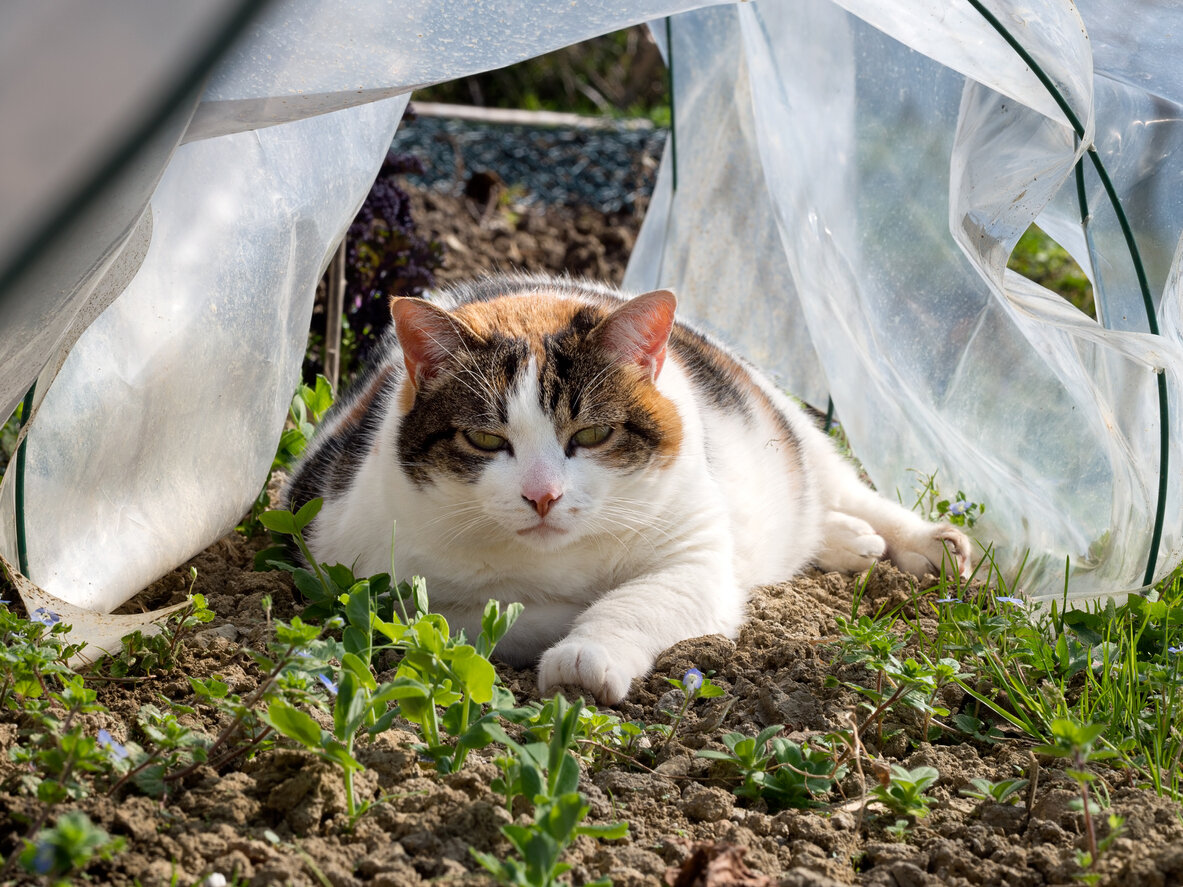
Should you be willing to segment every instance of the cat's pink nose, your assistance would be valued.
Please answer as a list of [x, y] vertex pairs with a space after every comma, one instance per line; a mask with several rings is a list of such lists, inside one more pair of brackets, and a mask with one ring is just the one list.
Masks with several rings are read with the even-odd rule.
[[524, 494], [522, 496], [523, 500], [532, 505], [540, 517], [545, 517], [551, 508], [552, 504], [562, 497], [561, 492], [556, 494], [548, 491], [537, 494], [537, 498]]

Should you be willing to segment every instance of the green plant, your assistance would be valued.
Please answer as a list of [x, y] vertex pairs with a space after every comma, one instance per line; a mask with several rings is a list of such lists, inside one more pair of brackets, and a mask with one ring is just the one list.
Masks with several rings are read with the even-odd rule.
[[[1120, 817], [1110, 816], [1110, 840], [1102, 844], [1098, 843], [1093, 816], [1100, 812], [1100, 807], [1091, 800], [1089, 788], [1097, 777], [1085, 767], [1089, 762], [1102, 760], [1116, 756], [1114, 752], [1093, 747], [1105, 728], [1105, 724], [1081, 724], [1066, 718], [1053, 720], [1050, 727], [1054, 742], [1036, 747], [1034, 751], [1041, 754], [1068, 759], [1070, 766], [1065, 772], [1077, 783], [1080, 796], [1077, 806], [1083, 813], [1088, 850], [1078, 855], [1078, 861], [1082, 869], [1092, 870], [1120, 829], [1123, 822]], [[1090, 883], [1100, 877], [1090, 874], [1082, 878]]]
[[916, 499], [912, 510], [919, 510], [931, 521], [945, 520], [957, 526], [972, 528], [985, 512], [985, 505], [972, 501], [960, 488], [953, 497], [943, 496], [936, 482], [936, 472], [929, 475], [913, 470], [918, 479]]
[[290, 470], [305, 450], [314, 433], [316, 427], [332, 405], [334, 398], [332, 387], [326, 377], [317, 374], [314, 385], [300, 384], [293, 396], [289, 409], [289, 420], [279, 439], [274, 457], [266, 479], [250, 511], [236, 529], [245, 536], [254, 536], [264, 526], [258, 518], [272, 506], [269, 489], [273, 473], [277, 470]]
[[883, 781], [872, 787], [871, 793], [893, 813], [913, 819], [918, 819], [927, 815], [931, 799], [923, 793], [939, 778], [939, 772], [931, 766], [921, 766], [910, 770], [894, 763]]
[[64, 678], [62, 691], [49, 693], [50, 697], [65, 710], [65, 718], [60, 718], [48, 708], [30, 714], [38, 721], [38, 729], [27, 734], [25, 743], [15, 744], [9, 751], [10, 759], [22, 767], [20, 782], [23, 788], [48, 807], [70, 800], [76, 800], [88, 794], [87, 785], [79, 779], [79, 775], [104, 770], [108, 763], [108, 756], [99, 745], [96, 737], [88, 735], [84, 726], [77, 721], [79, 715], [106, 710], [96, 703], [96, 692], [85, 687], [80, 676]]
[[212, 621], [215, 614], [207, 606], [204, 595], [192, 591], [198, 575], [196, 569], [190, 568], [191, 583], [186, 606], [169, 616], [159, 632], [147, 635], [141, 630], [137, 630], [121, 639], [121, 649], [117, 654], [100, 660], [93, 666], [89, 676], [120, 680], [134, 676], [146, 676], [155, 673], [167, 673], [175, 667], [177, 652], [184, 638], [192, 634], [198, 626]]
[[752, 799], [763, 798], [771, 809], [800, 808], [815, 805], [817, 797], [828, 792], [846, 773], [846, 766], [837, 762], [834, 752], [830, 748], [795, 742], [775, 735], [783, 729], [783, 725], [770, 725], [753, 738], [737, 732], [726, 733], [721, 739], [729, 752], [707, 749], [697, 751], [697, 756], [725, 762], [738, 771], [743, 781], [734, 791], [737, 796]]
[[[276, 561], [270, 563], [291, 571], [297, 586], [313, 603], [305, 615], [337, 612], [345, 621], [342, 638], [345, 651], [359, 658], [367, 669], [376, 651], [374, 637], [385, 638], [381, 648], [401, 655], [395, 678], [382, 697], [397, 701], [399, 714], [419, 727], [425, 743], [422, 749], [443, 773], [460, 769], [468, 752], [489, 743], [486, 727], [502, 709], [513, 708], [512, 695], [496, 685], [496, 673], [488, 657], [523, 609], [515, 602], [502, 611], [498, 602], [489, 601], [482, 616], [482, 630], [474, 646], [461, 633], [454, 636], [444, 616], [429, 612], [425, 585], [419, 576], [408, 583], [397, 583], [387, 574], [357, 581], [347, 567], [316, 563], [303, 537], [303, 530], [317, 514], [323, 501], [315, 498], [296, 511], [274, 510], [259, 517], [271, 531], [290, 536], [312, 570]], [[453, 737], [455, 742], [444, 742], [443, 734]]]
[[[612, 760], [634, 765], [639, 757], [652, 755], [653, 749], [640, 747], [640, 741], [647, 733], [657, 733], [663, 737], [668, 734], [668, 725], [648, 725], [634, 721], [625, 721], [613, 714], [599, 711], [595, 706], [582, 705], [578, 713], [578, 719], [572, 752], [588, 763], [593, 768], [601, 767]], [[544, 702], [532, 701], [517, 709], [503, 709], [499, 713], [503, 720], [524, 727], [529, 738], [542, 743], [548, 743], [553, 729], [555, 698]]]
[[992, 801], [998, 804], [1012, 804], [1016, 800], [1015, 796], [1029, 784], [1029, 780], [1022, 778], [1011, 778], [994, 782], [984, 778], [972, 778], [970, 782], [970, 787], [963, 787], [959, 792], [964, 796], [986, 801]]
[[125, 848], [125, 840], [121, 837], [112, 838], [105, 830], [95, 825], [82, 811], [72, 810], [63, 813], [52, 827], [40, 830], [32, 841], [26, 840], [19, 856], [20, 865], [29, 873], [50, 878], [55, 885], [68, 885], [72, 883], [69, 877], [72, 873], [82, 870], [93, 858], [110, 859]]
[[37, 611], [28, 620], [14, 613], [0, 600], [0, 706], [15, 712], [40, 711], [46, 707], [52, 689], [61, 685], [74, 674], [67, 664], [68, 659], [81, 649], [81, 645], [69, 645], [64, 641], [69, 629], [55, 614]]
[[[494, 789], [503, 793], [510, 811], [517, 796], [525, 797], [534, 807], [533, 821], [527, 824], [507, 824], [500, 829], [518, 855], [504, 859], [470, 848], [473, 857], [502, 884], [518, 887], [549, 887], [572, 866], [561, 861], [562, 853], [579, 834], [612, 840], [627, 836], [628, 823], [599, 826], [582, 825], [590, 807], [578, 791], [579, 765], [572, 752], [579, 731], [580, 715], [584, 710], [582, 698], [571, 706], [560, 694], [550, 701], [551, 720], [548, 741], [521, 744], [513, 740], [498, 723], [489, 726], [490, 735], [506, 746], [510, 754], [497, 759], [503, 775], [493, 783]], [[591, 885], [609, 885], [606, 879]]]
[[232, 692], [228, 684], [215, 675], [204, 679], [187, 677], [198, 705], [213, 707], [225, 725], [214, 738], [184, 726], [176, 715], [194, 714], [195, 708], [172, 702], [170, 711], [162, 711], [152, 704], [142, 706], [137, 721], [148, 746], [129, 741], [124, 747], [127, 753], [120, 780], [111, 789], [112, 794], [130, 781], [147, 794], [161, 796], [206, 762], [217, 770], [240, 756], [263, 749], [275, 730], [264, 718], [264, 712], [275, 698], [290, 702], [314, 701], [314, 675], [338, 649], [336, 642], [321, 637], [322, 629], [295, 618], [289, 623], [275, 622], [276, 641], [269, 643], [267, 652], [247, 651], [263, 674], [257, 686], [246, 698]]
[[690, 668], [681, 679], [666, 678], [667, 682], [682, 691], [682, 700], [677, 712], [664, 712], [671, 716], [671, 722], [662, 729], [667, 743], [672, 738], [694, 702], [699, 699], [717, 698], [724, 695], [725, 691], [714, 683], [697, 668]]
[[[427, 742], [420, 750], [432, 758], [441, 772], [452, 772], [461, 768], [467, 752], [492, 740], [486, 728], [497, 711], [480, 712], [480, 705], [493, 701], [495, 673], [487, 658], [474, 647], [451, 639], [439, 617], [423, 613], [412, 623], [380, 620], [371, 609], [366, 585], [358, 582], [344, 603], [353, 633], [339, 651], [340, 666], [328, 665], [333, 677], [318, 671], [318, 678], [332, 698], [332, 730], [323, 730], [311, 716], [282, 698], [271, 699], [263, 718], [271, 727], [326, 760], [343, 768], [350, 826], [369, 808], [355, 802], [353, 775], [363, 767], [354, 756], [355, 739], [364, 728], [371, 736], [386, 730], [398, 714], [419, 725]], [[396, 649], [404, 655], [393, 681], [377, 684], [370, 662], [375, 651], [371, 634], [375, 630], [393, 641], [379, 649]], [[486, 608], [482, 639], [489, 652], [513, 621], [502, 615], [495, 601]], [[445, 744], [441, 738], [440, 726], [457, 738], [455, 744]], [[446, 709], [440, 718], [437, 705]]]
[[174, 703], [174, 711], [163, 711], [151, 704], [142, 705], [137, 715], [137, 724], [140, 732], [150, 745], [150, 750], [131, 740], [121, 745], [123, 753], [117, 766], [120, 776], [108, 793], [114, 794], [131, 780], [144, 794], [159, 797], [165, 795], [167, 788], [166, 775], [179, 771], [195, 762], [204, 762], [212, 740], [203, 733], [184, 726], [178, 721], [177, 712], [192, 713], [193, 709]]
[[343, 774], [350, 828], [370, 805], [357, 805], [353, 776], [363, 768], [354, 755], [354, 743], [359, 730], [368, 722], [373, 723], [387, 713], [391, 699], [387, 690], [379, 692], [369, 668], [355, 656], [345, 653], [337, 682], [325, 679], [326, 689], [335, 696], [332, 708], [333, 730], [325, 730], [308, 714], [280, 698], [271, 699], [262, 719], [278, 732], [297, 742], [324, 760], [340, 766]]
[[911, 823], [906, 819], [898, 819], [891, 825], [885, 827], [885, 830], [894, 840], [902, 842], [906, 840], [911, 831]]
[[934, 660], [924, 653], [901, 660], [898, 655], [905, 642], [891, 630], [896, 621], [893, 617], [872, 618], [864, 615], [856, 621], [836, 617], [842, 638], [838, 642], [844, 661], [863, 664], [877, 676], [874, 688], [848, 682], [843, 685], [869, 698], [871, 711], [860, 727], [860, 732], [874, 723], [881, 742], [884, 715], [897, 703], [906, 705], [922, 713], [924, 717], [921, 733], [921, 739], [928, 739], [933, 715], [947, 716], [950, 711], [936, 704], [937, 695], [945, 685], [956, 679], [961, 667], [955, 659], [944, 657]]

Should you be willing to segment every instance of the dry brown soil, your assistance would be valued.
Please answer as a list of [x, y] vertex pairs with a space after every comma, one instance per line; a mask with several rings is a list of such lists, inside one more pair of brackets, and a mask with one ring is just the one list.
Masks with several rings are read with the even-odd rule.
[[[618, 886], [761, 887], [768, 885], [1043, 885], [1079, 883], [1074, 853], [1082, 845], [1082, 815], [1072, 809], [1073, 785], [1055, 761], [1043, 760], [1035, 795], [1012, 806], [969, 800], [958, 793], [975, 775], [996, 780], [1029, 772], [1033, 755], [1020, 737], [993, 746], [949, 735], [935, 746], [919, 740], [915, 718], [888, 719], [882, 741], [868, 729], [861, 776], [853, 768], [830, 803], [811, 810], [771, 813], [762, 803], [739, 800], [730, 791], [736, 780], [695, 751], [721, 747], [722, 734], [780, 724], [796, 739], [849, 727], [852, 717], [861, 719], [860, 697], [841, 682], [873, 682], [865, 668], [842, 664], [829, 642], [837, 636], [836, 616], [849, 615], [855, 578], [815, 572], [754, 593], [747, 623], [736, 641], [714, 636], [685, 641], [668, 650], [615, 713], [627, 720], [664, 724], [676, 699], [666, 677], [680, 677], [691, 665], [711, 674], [726, 696], [694, 705], [670, 742], [645, 766], [624, 761], [585, 770], [581, 784], [595, 822], [628, 821], [630, 837], [615, 842], [579, 838], [569, 854], [574, 886], [606, 875]], [[341, 775], [306, 752], [280, 747], [214, 771], [203, 767], [162, 802], [128, 790], [79, 802], [96, 823], [128, 840], [126, 852], [87, 871], [90, 884], [192, 885], [216, 871], [241, 884], [409, 887], [420, 884], [484, 885], [491, 883], [469, 855], [470, 846], [501, 856], [510, 848], [498, 829], [511, 818], [491, 786], [496, 748], [473, 754], [461, 773], [441, 778], [411, 750], [418, 738], [398, 727], [361, 748], [360, 795], [386, 798], [348, 831]], [[245, 697], [260, 677], [245, 649], [263, 649], [268, 633], [261, 602], [269, 594], [277, 618], [289, 619], [303, 608], [286, 574], [251, 572], [252, 552], [261, 542], [231, 535], [194, 559], [198, 585], [218, 617], [184, 645], [179, 669], [136, 683], [98, 683], [99, 699], [110, 711], [90, 719], [120, 739], [133, 738], [136, 710], [162, 698], [195, 704], [186, 676], [219, 675]], [[416, 215], [450, 247], [445, 279], [508, 265], [618, 279], [635, 236], [636, 220], [561, 209], [512, 215], [462, 197], [419, 193]], [[1102, 884], [1162, 885], [1183, 883], [1183, 832], [1178, 805], [1126, 785], [1118, 772], [1098, 771], [1114, 811], [1126, 818], [1126, 829], [1096, 869]], [[931, 814], [915, 823], [903, 840], [886, 831], [897, 819], [867, 799], [865, 788], [881, 763], [936, 766], [940, 773]], [[872, 574], [860, 612], [909, 604], [915, 581], [885, 565]], [[10, 854], [31, 801], [15, 792], [10, 778], [0, 796], [0, 853]], [[139, 601], [149, 608], [182, 599], [189, 580], [185, 566], [156, 583]], [[533, 671], [502, 668], [498, 673], [520, 701], [538, 698]], [[212, 709], [199, 705], [185, 722], [213, 734], [218, 728]], [[0, 715], [0, 743], [10, 745], [19, 725]], [[950, 689], [943, 702], [955, 712], [967, 706], [965, 694]]]

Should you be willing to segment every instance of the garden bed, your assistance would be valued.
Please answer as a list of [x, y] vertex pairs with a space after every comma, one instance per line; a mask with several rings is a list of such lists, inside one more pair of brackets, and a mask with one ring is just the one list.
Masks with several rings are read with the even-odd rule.
[[[875, 685], [871, 672], [838, 656], [839, 618], [849, 618], [859, 578], [813, 572], [786, 583], [756, 590], [747, 623], [736, 641], [715, 636], [685, 641], [667, 651], [624, 704], [598, 712], [646, 725], [670, 724], [683, 699], [667, 678], [679, 679], [693, 666], [708, 674], [724, 695], [691, 703], [669, 741], [653, 732], [633, 760], [588, 748], [580, 783], [594, 824], [628, 822], [628, 838], [604, 842], [580, 836], [567, 853], [573, 885], [606, 876], [619, 886], [661, 884], [751, 887], [758, 885], [1033, 885], [1078, 883], [1077, 851], [1085, 845], [1076, 784], [1054, 759], [1043, 758], [1036, 791], [996, 803], [961, 796], [975, 776], [996, 782], [1032, 773], [1031, 743], [1011, 735], [986, 743], [947, 732], [935, 745], [918, 740], [919, 720], [909, 708], [891, 709], [881, 730], [863, 731], [862, 773], [850, 766], [834, 791], [813, 809], [778, 809], [733, 794], [740, 781], [727, 765], [698, 755], [702, 749], [723, 750], [722, 736], [733, 730], [751, 736], [776, 723], [795, 741], [843, 731], [868, 717], [860, 695], [844, 684]], [[363, 802], [385, 797], [349, 829], [341, 771], [306, 751], [282, 746], [219, 768], [199, 767], [160, 800], [129, 789], [79, 802], [95, 823], [128, 842], [123, 854], [90, 867], [91, 882], [116, 885], [193, 884], [216, 872], [249, 885], [490, 884], [469, 848], [504, 858], [511, 848], [499, 830], [512, 819], [495, 790], [497, 746], [473, 752], [460, 772], [441, 777], [413, 748], [422, 740], [405, 722], [359, 746], [356, 791]], [[263, 597], [271, 598], [271, 619], [289, 620], [303, 608], [286, 573], [252, 571], [255, 543], [232, 535], [194, 559], [197, 583], [217, 617], [183, 645], [175, 669], [142, 681], [98, 683], [98, 700], [109, 711], [87, 716], [90, 730], [107, 729], [117, 740], [144, 739], [133, 727], [141, 706], [167, 700], [196, 708], [182, 723], [214, 736], [223, 725], [214, 707], [198, 702], [188, 679], [217, 676], [244, 699], [256, 688], [262, 672], [245, 651], [264, 649], [270, 637]], [[1124, 830], [1094, 872], [1107, 884], [1172, 884], [1183, 876], [1183, 834], [1177, 804], [1125, 784], [1119, 773], [1100, 771], [1111, 811], [1125, 818]], [[940, 775], [928, 791], [928, 815], [897, 828], [900, 818], [868, 795], [891, 763], [910, 769], [933, 766]], [[861, 615], [899, 608], [931, 630], [936, 593], [917, 599], [915, 579], [882, 565], [862, 589]], [[140, 601], [147, 607], [182, 600], [191, 583], [187, 565], [157, 583]], [[533, 670], [498, 667], [499, 676], [520, 704], [538, 698]], [[0, 795], [11, 846], [22, 813], [36, 806], [21, 794]], [[964, 692], [950, 685], [938, 700], [955, 712], [975, 709]], [[529, 821], [528, 807], [518, 804], [517, 820]]]
[[[916, 656], [932, 643], [948, 586], [933, 590], [884, 564], [867, 578], [814, 572], [753, 593], [745, 626], [736, 640], [713, 636], [685, 641], [666, 651], [624, 704], [598, 710], [601, 724], [635, 725], [631, 744], [588, 737], [576, 745], [588, 825], [629, 824], [625, 838], [577, 837], [566, 851], [569, 883], [580, 885], [605, 877], [620, 887], [661, 884], [683, 887], [764, 887], [768, 885], [1074, 885], [1085, 874], [1104, 884], [1164, 885], [1183, 882], [1183, 832], [1178, 804], [1141, 787], [1136, 773], [1091, 765], [1095, 839], [1105, 842], [1111, 813], [1124, 819], [1123, 829], [1087, 874], [1078, 855], [1088, 845], [1079, 787], [1061, 758], [1045, 755], [1002, 714], [985, 706], [954, 680], [943, 683], [924, 707], [894, 703], [871, 715], [890, 692], [853, 639], [850, 623], [859, 616], [898, 615], [889, 632], [907, 643], [896, 656]], [[396, 720], [392, 728], [356, 745], [355, 801], [374, 805], [351, 824], [342, 769], [272, 734], [250, 754], [190, 768], [154, 795], [97, 777], [85, 795], [56, 809], [81, 808], [95, 825], [126, 842], [122, 853], [84, 866], [90, 884], [134, 885], [217, 883], [319, 885], [491, 884], [472, 850], [503, 860], [513, 854], [502, 827], [532, 822], [532, 805], [495, 790], [505, 749], [496, 744], [471, 752], [460, 771], [444, 775], [417, 748], [424, 740], [407, 721]], [[249, 651], [266, 651], [279, 621], [291, 621], [305, 605], [287, 572], [255, 572], [251, 562], [266, 538], [232, 534], [158, 582], [132, 603], [149, 609], [184, 600], [190, 589], [203, 594], [215, 617], [182, 641], [173, 665], [88, 681], [104, 710], [78, 716], [91, 736], [107, 730], [113, 756], [126, 744], [151, 745], [140, 723], [144, 705], [176, 709], [178, 725], [211, 738], [227, 726], [226, 708], [196, 694], [193, 681], [221, 681], [227, 694], [250, 700], [267, 671]], [[425, 185], [411, 190], [418, 226], [447, 247], [441, 282], [507, 267], [564, 272], [620, 281], [640, 218], [631, 204], [617, 210], [515, 199], [514, 184], [470, 168], [454, 188]], [[722, 760], [731, 732], [754, 737], [774, 724], [785, 739], [831, 749], [843, 768], [818, 784], [804, 810], [746, 790], [739, 771]], [[5, 759], [0, 804], [0, 853], [13, 854], [41, 806], [18, 786], [31, 769]], [[893, 764], [919, 778], [932, 767], [936, 775], [909, 811], [891, 810], [880, 797], [904, 780]], [[498, 676], [520, 706], [539, 699], [534, 670], [498, 666]], [[6, 748], [43, 743], [27, 716], [0, 713], [0, 736]], [[1032, 780], [1001, 801], [967, 797], [973, 781]], [[693, 667], [723, 693], [689, 701], [675, 684]], [[957, 592], [982, 614], [1006, 611], [989, 592]], [[393, 680], [395, 662], [380, 659], [377, 682]], [[994, 689], [973, 676], [969, 687], [989, 698]], [[331, 727], [330, 717], [309, 706], [320, 727]]]

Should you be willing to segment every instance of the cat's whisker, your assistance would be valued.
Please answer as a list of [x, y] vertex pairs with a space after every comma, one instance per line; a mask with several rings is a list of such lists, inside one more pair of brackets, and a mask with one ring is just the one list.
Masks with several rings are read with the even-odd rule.
[[[496, 402], [499, 396], [496, 387], [486, 374], [484, 368], [480, 369], [482, 364], [473, 353], [465, 337], [459, 336], [459, 342], [468, 360], [466, 364], [461, 367], [469, 376], [474, 378], [479, 389], [483, 390], [489, 402]], [[479, 396], [478, 391], [469, 387], [471, 391]], [[433, 337], [433, 341], [443, 347], [441, 343]], [[461, 381], [459, 374], [455, 377]]]
[[596, 520], [602, 523], [610, 523], [615, 526], [623, 528], [628, 531], [655, 551], [657, 547], [654, 540], [650, 538], [654, 531], [666, 542], [675, 540], [675, 536], [656, 526], [631, 522], [621, 517], [602, 512], [597, 516]]
[[452, 544], [458, 539], [466, 535], [469, 531], [481, 526], [488, 525], [489, 521], [484, 515], [479, 515], [455, 525], [447, 535], [441, 539], [441, 545], [446, 547]]
[[469, 377], [473, 378], [477, 385], [484, 393], [484, 401], [490, 404], [497, 403], [502, 395], [492, 381], [487, 375], [485, 370], [481, 369], [476, 366], [466, 366], [461, 368], [467, 373]]
[[421, 522], [418, 526], [423, 529], [431, 529], [442, 523], [451, 522], [460, 518], [473, 519], [484, 516], [484, 509], [478, 505], [461, 507], [453, 510], [449, 510], [425, 521]]
[[[631, 518], [639, 529], [650, 527], [662, 532], [666, 528], [674, 526], [675, 522], [669, 517], [651, 511], [651, 503], [641, 500], [632, 500], [617, 498], [606, 502], [601, 506], [602, 510], [622, 518]], [[629, 506], [645, 506], [639, 508]]]
[[627, 555], [631, 550], [627, 543], [609, 529], [601, 525], [602, 521], [598, 519], [589, 522], [592, 532], [598, 535], [605, 535], [611, 537], [619, 546]]
[[[469, 382], [466, 377], [474, 375], [470, 369], [462, 367], [457, 368], [450, 368], [447, 373], [447, 378], [454, 379], [462, 385], [479, 400], [483, 401], [487, 395]], [[459, 371], [464, 370], [464, 375]]]

